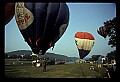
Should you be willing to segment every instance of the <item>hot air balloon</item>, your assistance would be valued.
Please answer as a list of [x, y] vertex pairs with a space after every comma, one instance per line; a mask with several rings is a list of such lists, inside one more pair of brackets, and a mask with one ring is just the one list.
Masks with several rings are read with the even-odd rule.
[[76, 32], [74, 37], [77, 48], [78, 48], [80, 59], [82, 59], [87, 56], [90, 52], [92, 48], [94, 45], [95, 40], [93, 35], [87, 32]]
[[5, 25], [9, 23], [13, 17], [15, 13], [15, 3], [5, 3]]
[[44, 54], [49, 48], [54, 47], [54, 45], [61, 37], [64, 33], [67, 28], [69, 21], [69, 9], [66, 3], [35, 3], [29, 2], [31, 3], [25, 2], [19, 2], [15, 3], [15, 18], [20, 31], [23, 37], [28, 44], [32, 50], [34, 54], [39, 54], [44, 55]]
[[108, 27], [102, 26], [97, 29], [98, 34], [105, 38], [106, 38], [107, 34], [106, 29]]
[[104, 61], [105, 60], [105, 56], [101, 55], [100, 58], [101, 61]]

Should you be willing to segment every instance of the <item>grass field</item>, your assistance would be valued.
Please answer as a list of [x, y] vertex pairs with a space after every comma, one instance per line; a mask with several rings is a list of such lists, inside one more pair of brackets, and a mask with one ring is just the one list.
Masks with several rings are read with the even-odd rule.
[[32, 67], [30, 64], [26, 65], [28, 64], [24, 65], [6, 65], [5, 68], [5, 77], [10, 78], [104, 78], [105, 76], [105, 71], [103, 67], [102, 73], [101, 76], [98, 72], [98, 70], [96, 66], [95, 67], [94, 71], [93, 69], [89, 69], [89, 63], [81, 63], [79, 64], [69, 64], [53, 65], [48, 65], [47, 68], [47, 72], [43, 72], [43, 67]]

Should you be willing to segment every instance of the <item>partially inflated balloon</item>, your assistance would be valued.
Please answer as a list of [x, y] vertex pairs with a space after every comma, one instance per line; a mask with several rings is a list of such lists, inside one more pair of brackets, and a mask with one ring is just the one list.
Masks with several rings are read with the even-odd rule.
[[15, 15], [16, 21], [21, 32], [25, 40], [31, 48], [33, 52], [33, 53], [37, 54], [41, 54], [43, 55], [50, 47], [54, 47], [54, 45], [61, 37], [65, 31], [68, 25], [69, 19], [69, 11], [68, 7], [66, 3], [31, 3], [17, 2], [15, 5]]
[[105, 56], [101, 55], [100, 58], [100, 60], [103, 60], [101, 61], [105, 60]]
[[5, 6], [5, 25], [9, 23], [13, 17], [15, 13], [15, 3], [6, 3]]
[[105, 38], [106, 38], [107, 34], [106, 29], [108, 27], [102, 26], [97, 29], [98, 34]]
[[75, 42], [77, 46], [79, 53], [80, 59], [82, 59], [87, 56], [90, 52], [93, 46], [94, 46], [94, 42], [95, 40], [93, 35], [87, 32], [76, 32], [75, 37], [74, 35]]

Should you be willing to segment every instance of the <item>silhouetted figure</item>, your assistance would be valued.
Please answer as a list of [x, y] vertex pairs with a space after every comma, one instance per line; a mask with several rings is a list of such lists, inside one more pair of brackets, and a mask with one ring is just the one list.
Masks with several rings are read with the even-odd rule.
[[46, 58], [43, 58], [43, 72], [46, 72]]
[[113, 67], [113, 65], [111, 65], [107, 64], [106, 70], [108, 78], [115, 78], [115, 71]]
[[93, 61], [90, 61], [90, 69], [94, 69], [94, 65]]

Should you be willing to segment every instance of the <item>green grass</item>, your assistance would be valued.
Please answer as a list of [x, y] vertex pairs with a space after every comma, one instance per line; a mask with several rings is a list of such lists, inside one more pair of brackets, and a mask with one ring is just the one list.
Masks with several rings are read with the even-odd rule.
[[5, 77], [10, 78], [102, 78], [106, 75], [104, 74], [105, 72], [103, 68], [102, 75], [99, 75], [96, 65], [94, 70], [90, 69], [89, 68], [89, 64], [87, 63], [83, 63], [79, 64], [67, 64], [55, 65], [51, 65], [47, 66], [47, 72], [43, 72], [43, 67], [33, 67], [30, 65], [16, 65], [10, 66], [12, 65], [6, 66], [5, 67]]

